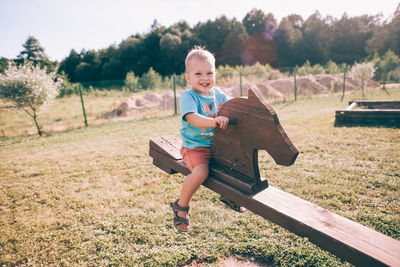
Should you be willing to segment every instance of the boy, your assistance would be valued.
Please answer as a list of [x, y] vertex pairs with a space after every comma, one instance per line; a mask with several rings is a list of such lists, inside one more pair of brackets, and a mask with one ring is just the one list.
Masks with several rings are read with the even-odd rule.
[[182, 121], [182, 127], [180, 131], [182, 139], [182, 143], [181, 154], [186, 165], [192, 172], [186, 177], [183, 182], [179, 199], [170, 205], [174, 213], [174, 226], [180, 231], [189, 231], [189, 220], [188, 216], [189, 206], [189, 201], [198, 188], [206, 179], [209, 173], [209, 169], [208, 164], [211, 157], [211, 147], [214, 134], [214, 128], [218, 126], [225, 130], [230, 119], [217, 115], [221, 107], [228, 99], [221, 89], [214, 87], [215, 81], [215, 57], [208, 51], [201, 47], [195, 46], [188, 54], [185, 61], [186, 70], [185, 75], [186, 80], [191, 84], [192, 88], [184, 91], [180, 98], [180, 109]]

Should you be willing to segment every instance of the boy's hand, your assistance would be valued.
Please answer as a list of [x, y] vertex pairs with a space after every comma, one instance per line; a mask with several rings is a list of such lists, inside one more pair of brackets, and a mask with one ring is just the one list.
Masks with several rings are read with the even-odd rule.
[[219, 128], [226, 129], [229, 122], [229, 119], [227, 117], [221, 116], [217, 116], [215, 119], [217, 126], [219, 125], [221, 127]]

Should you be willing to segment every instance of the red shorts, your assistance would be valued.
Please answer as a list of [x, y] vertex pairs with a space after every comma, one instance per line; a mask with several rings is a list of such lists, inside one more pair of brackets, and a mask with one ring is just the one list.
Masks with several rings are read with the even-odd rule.
[[200, 147], [193, 149], [182, 147], [180, 151], [180, 152], [185, 163], [187, 167], [191, 170], [198, 165], [203, 164], [209, 164], [209, 163], [211, 156], [211, 148], [209, 147]]

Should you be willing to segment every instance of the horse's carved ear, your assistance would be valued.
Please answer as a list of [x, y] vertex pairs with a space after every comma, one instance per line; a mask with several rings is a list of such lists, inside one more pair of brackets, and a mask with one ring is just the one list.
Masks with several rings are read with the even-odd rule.
[[275, 116], [277, 121], [278, 119], [275, 112], [272, 108], [268, 103], [263, 95], [255, 88], [249, 88], [248, 93], [248, 100], [250, 105], [254, 107], [264, 107], [268, 110], [269, 114], [267, 115]]
[[261, 99], [263, 98], [259, 91], [255, 88], [249, 88], [248, 93], [248, 98], [254, 98]]

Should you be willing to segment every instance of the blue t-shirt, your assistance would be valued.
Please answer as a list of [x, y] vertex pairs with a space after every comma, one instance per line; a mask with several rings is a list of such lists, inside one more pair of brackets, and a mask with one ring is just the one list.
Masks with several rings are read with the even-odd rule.
[[214, 127], [206, 128], [201, 128], [195, 127], [186, 121], [185, 115], [189, 113], [197, 113], [204, 116], [215, 118], [223, 104], [229, 100], [221, 89], [213, 87], [210, 91], [210, 96], [204, 96], [197, 93], [192, 89], [185, 90], [180, 97], [180, 110], [182, 122], [182, 127], [180, 131], [182, 139], [182, 146], [188, 148], [193, 149], [199, 147], [211, 147], [214, 134]]

